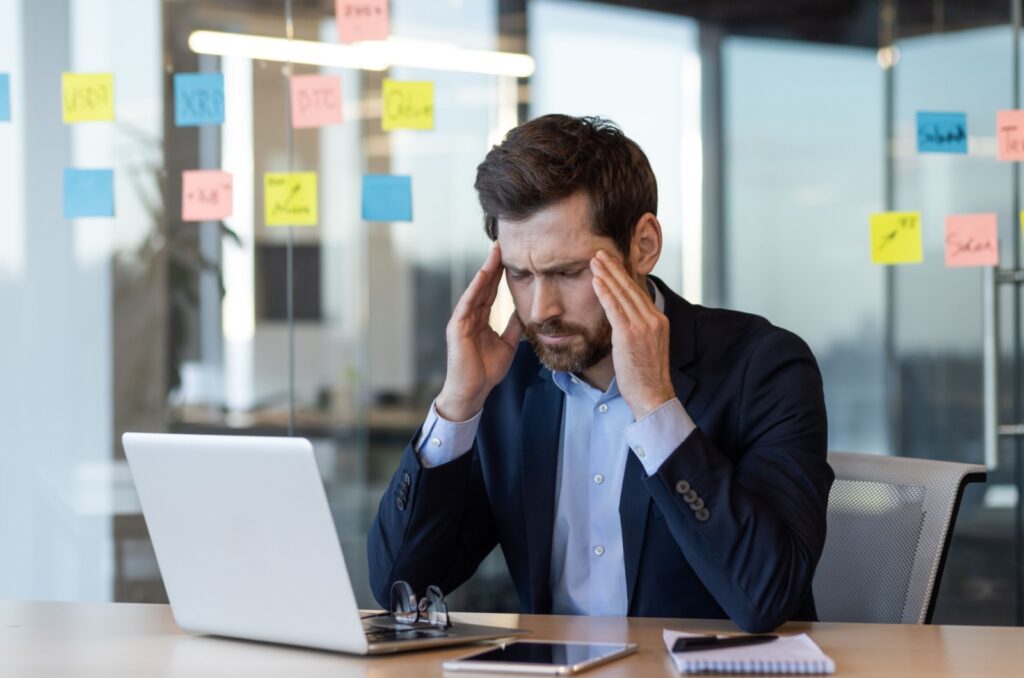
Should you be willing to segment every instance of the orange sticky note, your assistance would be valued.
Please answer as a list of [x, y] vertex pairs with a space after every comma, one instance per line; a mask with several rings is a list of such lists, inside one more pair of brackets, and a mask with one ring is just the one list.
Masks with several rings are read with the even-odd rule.
[[189, 170], [182, 173], [182, 220], [187, 221], [214, 221], [229, 218], [233, 212], [233, 176], [229, 173], [217, 170]]
[[292, 126], [296, 128], [313, 128], [342, 123], [341, 92], [341, 80], [339, 76], [319, 75], [297, 75], [291, 77], [291, 100]]
[[950, 215], [946, 217], [946, 265], [950, 267], [983, 266], [998, 266], [999, 260], [997, 215], [993, 213], [972, 214]]
[[996, 132], [997, 136], [997, 156], [999, 161], [1024, 161], [1024, 110], [1003, 110], [997, 112]]
[[336, 0], [336, 20], [340, 42], [344, 44], [369, 40], [384, 40], [388, 37], [389, 29], [389, 19], [388, 0]]

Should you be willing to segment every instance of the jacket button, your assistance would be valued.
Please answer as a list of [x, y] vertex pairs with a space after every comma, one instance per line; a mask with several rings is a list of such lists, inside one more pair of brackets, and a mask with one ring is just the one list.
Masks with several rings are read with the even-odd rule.
[[710, 513], [707, 508], [703, 508], [695, 512], [695, 517], [698, 521], [702, 522], [706, 522], [710, 517]]
[[397, 508], [401, 511], [404, 511], [406, 507], [406, 500], [401, 497], [400, 497], [396, 499], [396, 504]]
[[705, 507], [705, 503], [703, 499], [698, 497], [697, 499], [690, 504], [690, 508], [695, 512], [699, 511]]
[[676, 483], [675, 488], [677, 493], [682, 495], [691, 490], [691, 486], [686, 480], [680, 480]]
[[691, 489], [681, 495], [686, 503], [691, 504], [699, 498], [697, 493], [695, 490]]
[[402, 484], [406, 486], [410, 485], [411, 481], [411, 477], [409, 473], [408, 472], [404, 472], [402, 476]]

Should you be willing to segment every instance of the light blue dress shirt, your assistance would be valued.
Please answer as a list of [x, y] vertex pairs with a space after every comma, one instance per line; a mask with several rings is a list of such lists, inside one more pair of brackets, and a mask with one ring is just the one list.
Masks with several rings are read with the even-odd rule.
[[[551, 577], [554, 614], [611, 615], [626, 616], [628, 606], [619, 505], [628, 449], [633, 452], [651, 476], [696, 427], [677, 398], [668, 401], [636, 422], [614, 379], [604, 393], [575, 375], [562, 372], [552, 372], [553, 382], [566, 394], [561, 427], [552, 545]], [[482, 412], [465, 422], [451, 422], [439, 416], [433, 404], [415, 446], [424, 467], [435, 467], [453, 460], [471, 450]], [[664, 311], [664, 298], [656, 286], [650, 285], [658, 311]]]

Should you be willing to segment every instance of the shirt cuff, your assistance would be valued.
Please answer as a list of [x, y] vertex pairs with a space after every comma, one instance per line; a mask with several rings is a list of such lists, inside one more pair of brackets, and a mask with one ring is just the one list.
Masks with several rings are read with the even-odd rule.
[[454, 460], [466, 453], [472, 448], [482, 414], [482, 410], [465, 422], [453, 422], [443, 418], [438, 413], [433, 402], [429, 413], [423, 425], [415, 447], [423, 466], [429, 468], [439, 466]]
[[697, 427], [678, 398], [672, 398], [625, 429], [624, 437], [627, 444], [642, 463], [648, 476], [654, 476], [660, 467]]

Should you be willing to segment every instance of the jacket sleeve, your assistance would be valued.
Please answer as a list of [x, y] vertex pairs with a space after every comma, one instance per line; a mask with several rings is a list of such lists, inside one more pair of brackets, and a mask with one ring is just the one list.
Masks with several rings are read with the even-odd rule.
[[467, 580], [497, 543], [497, 535], [482, 476], [475, 442], [469, 452], [440, 466], [426, 468], [412, 446], [420, 436], [419, 431], [404, 451], [399, 466], [382, 498], [368, 536], [368, 556], [371, 588], [378, 603], [387, 608], [390, 603], [390, 588], [395, 580], [406, 580], [419, 595], [431, 584], [437, 584], [446, 595]]
[[730, 617], [747, 632], [767, 631], [790, 619], [809, 594], [815, 568], [825, 542], [827, 498], [834, 475], [827, 462], [827, 424], [821, 377], [810, 349], [794, 334], [775, 328], [756, 345], [743, 373], [736, 414], [737, 450], [720, 450], [698, 427], [645, 482], [677, 543], [702, 581]]

